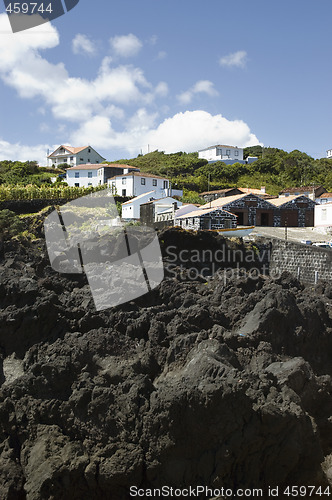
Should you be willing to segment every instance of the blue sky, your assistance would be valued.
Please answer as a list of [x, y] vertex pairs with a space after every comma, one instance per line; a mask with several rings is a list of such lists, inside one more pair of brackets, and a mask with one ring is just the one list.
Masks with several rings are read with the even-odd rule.
[[219, 143], [243, 146], [259, 143], [288, 150], [299, 149], [316, 158], [323, 157], [332, 145], [332, 126], [330, 105], [332, 66], [332, 43], [330, 33], [332, 8], [330, 0], [299, 0], [272, 2], [265, 0], [180, 0], [124, 0], [117, 2], [81, 0], [73, 10], [52, 22], [21, 33], [11, 33], [6, 14], [0, 13], [0, 111], [0, 159], [35, 159], [46, 165], [46, 152], [61, 144], [80, 146], [89, 144], [109, 160], [128, 158], [156, 149], [167, 152], [194, 151]]

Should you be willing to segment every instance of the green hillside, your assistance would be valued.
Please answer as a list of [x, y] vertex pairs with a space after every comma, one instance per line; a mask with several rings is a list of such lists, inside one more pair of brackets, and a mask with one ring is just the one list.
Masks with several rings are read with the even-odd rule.
[[183, 188], [190, 191], [198, 192], [235, 186], [257, 188], [264, 186], [269, 194], [276, 194], [285, 187], [291, 187], [322, 184], [327, 190], [332, 191], [332, 160], [324, 158], [320, 159], [314, 159], [301, 151], [295, 150], [289, 153], [281, 149], [268, 147], [263, 149], [260, 145], [244, 148], [244, 157], [255, 156], [259, 158], [256, 162], [246, 165], [241, 164], [227, 165], [222, 162], [217, 162], [209, 165], [206, 160], [198, 159], [198, 153], [186, 153], [180, 152], [172, 154], [156, 151], [130, 159], [123, 159], [113, 163], [124, 163], [141, 168], [142, 172], [152, 173], [170, 178], [174, 188]]

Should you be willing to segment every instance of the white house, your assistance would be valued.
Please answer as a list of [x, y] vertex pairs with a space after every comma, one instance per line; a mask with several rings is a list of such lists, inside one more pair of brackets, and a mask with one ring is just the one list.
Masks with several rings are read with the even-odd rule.
[[108, 179], [117, 174], [126, 174], [132, 171], [135, 172], [139, 172], [138, 168], [123, 164], [86, 164], [82, 165], [79, 165], [72, 167], [66, 169], [66, 181], [70, 187], [97, 187], [95, 186], [106, 184]]
[[122, 204], [122, 219], [140, 219], [140, 206], [150, 203], [154, 205], [155, 215], [159, 215], [162, 212], [167, 211], [175, 202], [179, 208], [183, 203], [169, 196], [164, 196], [160, 198], [157, 198], [156, 191], [151, 191], [140, 195]]
[[122, 203], [122, 219], [140, 219], [140, 206], [145, 203], [155, 198], [156, 196], [155, 191], [149, 191], [129, 200], [126, 202]]
[[171, 194], [171, 187], [168, 179], [150, 174], [137, 172], [131, 172], [121, 175], [117, 175], [109, 179], [108, 180], [108, 185], [112, 190], [115, 193], [120, 196], [125, 196], [130, 197], [134, 196], [136, 197], [151, 191], [155, 191], [155, 198], [161, 198]]
[[315, 202], [319, 204], [324, 204], [332, 202], [332, 194], [331, 192], [328, 192], [324, 193], [320, 196], [315, 199]]
[[314, 210], [314, 223], [315, 227], [332, 227], [332, 202], [327, 202], [329, 203], [320, 204], [316, 204]]
[[70, 166], [74, 166], [82, 164], [97, 164], [101, 163], [106, 160], [90, 146], [78, 147], [67, 146], [61, 145], [52, 153], [47, 157], [48, 163], [57, 167], [59, 164], [66, 163]]
[[327, 150], [327, 154], [326, 157], [328, 158], [332, 158], [332, 149], [328, 149], [330, 150]]
[[216, 146], [211, 146], [205, 149], [198, 151], [198, 157], [204, 159], [205, 159], [209, 162], [223, 161], [227, 164], [232, 164], [237, 162], [244, 163], [243, 156], [243, 148], [233, 147], [235, 146], [221, 145], [214, 145]]

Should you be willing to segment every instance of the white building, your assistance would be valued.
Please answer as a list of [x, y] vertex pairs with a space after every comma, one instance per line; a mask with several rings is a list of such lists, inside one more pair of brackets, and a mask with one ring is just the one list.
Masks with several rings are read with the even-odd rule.
[[114, 176], [114, 174], [127, 174], [132, 171], [135, 172], [139, 172], [138, 168], [123, 164], [87, 164], [83, 165], [79, 165], [66, 169], [66, 181], [69, 186], [74, 187], [97, 187], [95, 186], [106, 184], [108, 179]]
[[149, 191], [138, 196], [122, 204], [122, 219], [140, 219], [140, 206], [145, 203], [156, 198], [155, 191]]
[[315, 202], [319, 204], [324, 204], [332, 202], [332, 193], [330, 192], [326, 192], [328, 193], [324, 193], [320, 196], [315, 199]]
[[332, 158], [332, 149], [328, 149], [330, 150], [327, 150], [327, 154], [326, 157], [328, 158]]
[[140, 206], [150, 203], [154, 205], [154, 211], [155, 215], [159, 215], [160, 213], [165, 212], [172, 207], [175, 202], [179, 208], [183, 203], [169, 196], [164, 196], [158, 199], [155, 191], [151, 191], [140, 195], [122, 204], [122, 219], [140, 219]]
[[56, 168], [59, 164], [66, 163], [70, 166], [74, 166], [82, 164], [97, 164], [101, 163], [106, 160], [90, 146], [78, 147], [74, 147], [61, 145], [52, 153], [48, 157], [48, 164], [54, 165]]
[[233, 147], [235, 146], [219, 145], [215, 145], [202, 150], [198, 151], [198, 157], [204, 159], [205, 159], [209, 162], [223, 161], [227, 164], [232, 164], [237, 162], [244, 163], [243, 156], [243, 148]]
[[314, 210], [314, 223], [315, 227], [332, 227], [332, 202], [327, 202], [329, 203], [320, 204], [316, 204]]
[[108, 185], [112, 190], [116, 194], [119, 196], [136, 197], [151, 191], [155, 191], [155, 198], [160, 198], [171, 195], [171, 187], [168, 179], [157, 176], [151, 174], [135, 172], [131, 172], [121, 175], [117, 175], [109, 179], [108, 180]]
[[175, 213], [175, 219], [188, 213], [190, 213], [194, 211], [199, 209], [200, 207], [193, 204], [187, 203], [183, 204], [182, 204], [181, 208], [177, 209]]
[[104, 184], [103, 179], [103, 168], [99, 165], [95, 165], [92, 164], [88, 165], [81, 165], [76, 167], [72, 167], [66, 170], [66, 181], [69, 187], [95, 187], [101, 184]]

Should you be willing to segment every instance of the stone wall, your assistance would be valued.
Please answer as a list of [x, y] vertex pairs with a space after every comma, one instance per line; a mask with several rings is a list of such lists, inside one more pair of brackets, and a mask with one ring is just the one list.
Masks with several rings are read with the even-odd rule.
[[332, 281], [332, 249], [326, 249], [303, 244], [275, 239], [271, 241], [270, 270], [270, 276], [276, 275], [280, 272], [287, 271], [304, 283], [310, 284], [314, 284], [320, 281]]

